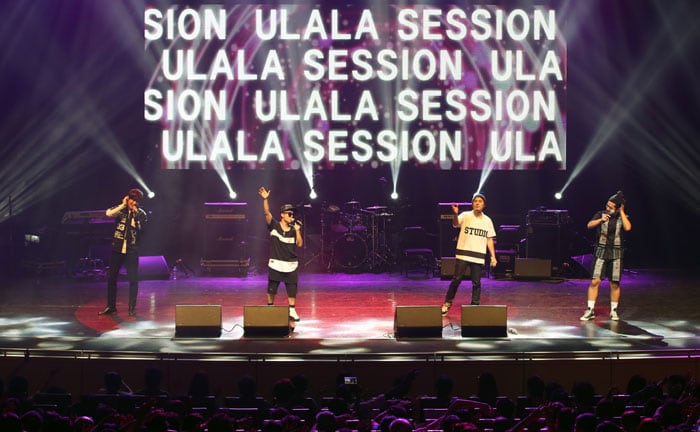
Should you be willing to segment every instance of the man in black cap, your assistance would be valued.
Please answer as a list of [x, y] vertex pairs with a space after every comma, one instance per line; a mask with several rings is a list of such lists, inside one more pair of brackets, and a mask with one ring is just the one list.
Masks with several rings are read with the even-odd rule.
[[472, 283], [472, 292], [471, 305], [480, 305], [481, 281], [481, 271], [488, 253], [490, 266], [494, 267], [497, 263], [495, 254], [494, 239], [496, 235], [494, 226], [492, 221], [483, 211], [485, 207], [485, 196], [478, 191], [472, 198], [472, 211], [459, 213], [459, 206], [455, 204], [451, 206], [453, 213], [452, 226], [460, 229], [456, 249], [455, 271], [444, 300], [441, 310], [442, 315], [446, 315], [450, 309], [458, 288], [468, 269], [469, 269]]
[[596, 212], [587, 225], [588, 229], [597, 229], [597, 240], [594, 251], [594, 259], [592, 267], [592, 280], [589, 286], [587, 308], [579, 320], [587, 321], [595, 318], [594, 308], [600, 284], [603, 278], [607, 277], [610, 284], [610, 319], [616, 321], [620, 319], [617, 311], [620, 295], [620, 283], [622, 272], [623, 238], [623, 231], [629, 231], [633, 228], [625, 210], [625, 200], [622, 191], [619, 191], [608, 199], [605, 210]]
[[129, 316], [135, 316], [135, 309], [138, 292], [139, 243], [142, 229], [145, 225], [148, 218], [146, 212], [138, 206], [143, 197], [143, 192], [138, 189], [131, 189], [119, 205], [106, 210], [105, 215], [116, 219], [115, 231], [113, 235], [107, 284], [107, 307], [98, 315], [110, 315], [116, 313], [117, 278], [121, 267], [125, 266], [129, 284], [129, 295], [128, 310]]
[[294, 206], [290, 204], [283, 205], [280, 210], [280, 221], [275, 220], [270, 211], [268, 200], [270, 191], [261, 186], [258, 191], [263, 201], [263, 207], [265, 219], [270, 235], [270, 256], [268, 264], [268, 274], [267, 305], [273, 305], [280, 283], [284, 281], [288, 299], [290, 320], [299, 321], [299, 316], [295, 309], [296, 298], [298, 287], [298, 260], [295, 248], [303, 246], [303, 239], [301, 233], [301, 222], [294, 219]]

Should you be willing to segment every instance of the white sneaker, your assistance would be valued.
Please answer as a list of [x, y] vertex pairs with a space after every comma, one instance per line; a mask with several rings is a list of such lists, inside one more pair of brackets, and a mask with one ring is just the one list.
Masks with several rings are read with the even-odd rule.
[[294, 321], [300, 321], [300, 318], [296, 311], [294, 307], [290, 307], [289, 310], [289, 318]]
[[581, 321], [586, 321], [591, 320], [595, 318], [594, 310], [591, 308], [587, 308], [585, 312], [580, 318]]
[[614, 321], [619, 321], [619, 319], [620, 319], [616, 309], [612, 309], [610, 313], [610, 319]]

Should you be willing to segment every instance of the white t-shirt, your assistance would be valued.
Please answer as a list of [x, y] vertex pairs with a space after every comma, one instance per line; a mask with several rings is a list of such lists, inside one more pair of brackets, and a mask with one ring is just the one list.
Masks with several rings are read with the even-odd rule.
[[458, 238], [456, 249], [456, 258], [461, 260], [480, 264], [484, 264], [486, 256], [487, 246], [487, 239], [495, 237], [496, 234], [492, 220], [483, 212], [479, 218], [471, 211], [467, 212], [463, 212], [458, 215], [458, 220], [460, 231]]

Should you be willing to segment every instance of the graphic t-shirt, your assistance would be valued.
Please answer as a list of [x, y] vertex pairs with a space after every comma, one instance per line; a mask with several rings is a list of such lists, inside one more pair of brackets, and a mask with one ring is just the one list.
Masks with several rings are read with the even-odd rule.
[[486, 256], [487, 244], [487, 239], [492, 238], [496, 236], [495, 229], [492, 220], [486, 215], [482, 213], [480, 217], [476, 217], [472, 211], [467, 212], [463, 212], [458, 215], [458, 220], [460, 231], [458, 238], [456, 249], [456, 258], [464, 261], [483, 264]]
[[298, 259], [296, 253], [296, 231], [292, 228], [285, 232], [278, 221], [273, 219], [268, 226], [270, 234], [270, 250], [269, 267], [280, 272], [288, 273], [297, 269], [298, 265]]

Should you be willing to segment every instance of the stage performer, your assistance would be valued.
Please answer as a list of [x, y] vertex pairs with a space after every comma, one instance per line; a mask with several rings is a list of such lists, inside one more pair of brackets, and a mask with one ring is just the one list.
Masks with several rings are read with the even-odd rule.
[[146, 224], [148, 219], [147, 213], [138, 206], [143, 197], [143, 191], [134, 188], [130, 190], [119, 205], [106, 210], [105, 214], [109, 217], [114, 217], [116, 221], [116, 227], [113, 235], [112, 242], [107, 283], [107, 307], [98, 315], [107, 315], [116, 313], [117, 278], [121, 267], [125, 266], [129, 284], [129, 297], [128, 310], [129, 316], [135, 316], [135, 310], [138, 293], [139, 244], [142, 230]]
[[604, 211], [597, 211], [587, 225], [588, 229], [597, 229], [597, 240], [594, 249], [594, 260], [592, 266], [592, 279], [588, 289], [587, 308], [579, 320], [587, 321], [595, 318], [594, 308], [602, 278], [608, 277], [610, 286], [610, 319], [616, 321], [620, 320], [617, 310], [620, 297], [620, 282], [622, 274], [623, 239], [623, 231], [629, 231], [633, 228], [625, 209], [625, 199], [622, 191], [618, 191], [608, 199]]
[[273, 305], [280, 283], [284, 282], [288, 300], [290, 320], [299, 321], [299, 316], [295, 309], [296, 299], [298, 288], [298, 260], [295, 248], [304, 246], [301, 231], [301, 222], [294, 219], [294, 206], [290, 204], [284, 204], [280, 210], [280, 221], [275, 220], [270, 211], [268, 200], [270, 191], [261, 186], [258, 191], [263, 201], [263, 208], [265, 219], [270, 236], [270, 252], [268, 266], [267, 305]]
[[472, 284], [472, 292], [471, 305], [480, 305], [482, 267], [485, 262], [485, 258], [489, 258], [490, 267], [494, 267], [497, 263], [495, 254], [494, 239], [496, 235], [492, 220], [483, 211], [485, 207], [485, 195], [477, 191], [472, 198], [472, 211], [459, 212], [459, 206], [455, 204], [451, 206], [453, 213], [452, 223], [454, 228], [460, 228], [456, 249], [455, 271], [446, 294], [441, 310], [442, 315], [446, 315], [451, 306], [459, 286], [465, 275], [469, 268]]

